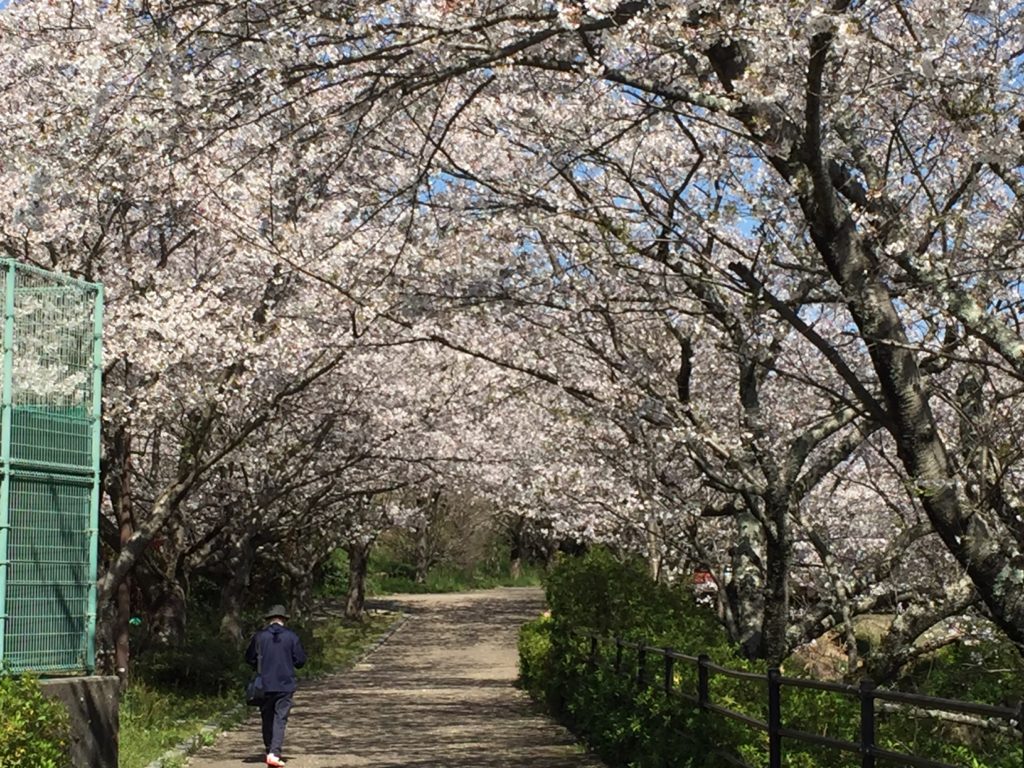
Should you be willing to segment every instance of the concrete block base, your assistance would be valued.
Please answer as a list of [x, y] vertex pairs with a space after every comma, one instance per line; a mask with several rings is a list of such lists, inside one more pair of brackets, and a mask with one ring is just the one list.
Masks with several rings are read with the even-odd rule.
[[71, 768], [117, 768], [118, 758], [119, 714], [119, 681], [117, 677], [90, 676], [86, 677], [53, 678], [40, 680], [41, 687], [45, 695], [63, 702], [70, 714], [71, 734]]

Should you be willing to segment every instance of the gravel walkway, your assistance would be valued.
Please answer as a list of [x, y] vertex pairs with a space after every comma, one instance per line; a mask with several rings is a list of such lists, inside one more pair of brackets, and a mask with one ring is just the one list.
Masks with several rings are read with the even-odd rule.
[[[285, 739], [284, 756], [289, 768], [341, 768], [351, 766], [392, 768], [600, 768], [601, 763], [578, 746], [570, 733], [541, 713], [525, 693], [512, 686], [517, 673], [516, 639], [518, 627], [543, 611], [543, 595], [538, 589], [500, 589], [452, 595], [401, 596], [375, 603], [382, 607], [402, 611], [408, 618], [388, 640], [354, 669], [299, 688]], [[242, 727], [221, 736], [215, 745], [201, 750], [186, 764], [191, 768], [242, 768], [263, 763], [258, 717], [251, 717]]]

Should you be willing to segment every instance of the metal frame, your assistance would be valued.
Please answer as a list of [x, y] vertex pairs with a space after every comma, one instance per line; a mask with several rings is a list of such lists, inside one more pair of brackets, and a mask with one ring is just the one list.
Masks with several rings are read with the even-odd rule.
[[[0, 667], [15, 671], [52, 672], [91, 671], [95, 670], [100, 481], [103, 287], [7, 259], [0, 259], [4, 303], [2, 391], [0, 395], [0, 556]], [[12, 614], [11, 591], [18, 562], [50, 563], [50, 583], [58, 599], [64, 599], [61, 584], [72, 588], [76, 607], [67, 606], [68, 621], [54, 632], [55, 636], [80, 638], [58, 647], [41, 646], [36, 660], [13, 659], [11, 625], [20, 619]], [[66, 338], [58, 334], [56, 355], [33, 350], [27, 359], [39, 359], [44, 379], [50, 362], [71, 370], [80, 377], [68, 394], [56, 392], [57, 405], [25, 403], [17, 392], [19, 362], [27, 358], [17, 354], [18, 345], [38, 340], [39, 327], [47, 328], [48, 312], [62, 315], [68, 307], [80, 345], [64, 348]], [[25, 560], [23, 537], [21, 559], [16, 560], [19, 538], [32, 526], [18, 525], [13, 503], [19, 514], [27, 512], [18, 505], [28, 498], [39, 492], [34, 484], [40, 484], [53, 498], [56, 506], [46, 512], [61, 521], [60, 511], [71, 504], [86, 517], [70, 527], [51, 530], [51, 536], [70, 535], [81, 558], [66, 563], [73, 567], [69, 575], [51, 569], [66, 561]], [[26, 326], [19, 327], [19, 300], [30, 301], [43, 296], [42, 318], [31, 318]], [[62, 397], [75, 404], [70, 409], [81, 408], [81, 415], [55, 417], [45, 409], [59, 408]], [[60, 552], [60, 541], [48, 540], [43, 552]], [[47, 429], [64, 418], [65, 431]], [[45, 653], [61, 657], [61, 661], [41, 659]], [[67, 432], [68, 420], [81, 426]], [[45, 297], [54, 296], [53, 305], [45, 305]], [[38, 542], [30, 536], [29, 545], [34, 548]], [[44, 615], [39, 619], [44, 622], [54, 617]]]
[[103, 369], [102, 346], [102, 329], [104, 302], [104, 292], [102, 284], [95, 284], [96, 294], [93, 317], [93, 391], [91, 437], [93, 464], [89, 530], [90, 548], [89, 572], [91, 576], [88, 597], [86, 624], [86, 668], [88, 672], [94, 671], [96, 655], [97, 586], [99, 537], [100, 473], [102, 419], [102, 373]]
[[16, 276], [13, 262], [8, 262], [4, 271], [4, 309], [2, 395], [2, 424], [0, 428], [0, 472], [0, 566], [0, 666], [5, 662], [5, 641], [8, 617], [7, 612], [7, 584], [10, 567], [9, 548], [10, 515], [9, 510], [11, 475], [11, 439], [13, 392], [13, 348]]

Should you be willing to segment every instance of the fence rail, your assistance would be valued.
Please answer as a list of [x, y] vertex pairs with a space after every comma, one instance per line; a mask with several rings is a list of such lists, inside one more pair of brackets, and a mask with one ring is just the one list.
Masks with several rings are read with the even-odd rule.
[[[1014, 708], [879, 689], [870, 679], [863, 679], [858, 686], [783, 676], [778, 669], [769, 669], [766, 675], [732, 669], [715, 664], [705, 655], [692, 656], [667, 648], [577, 631], [574, 635], [589, 642], [587, 669], [596, 669], [602, 657], [602, 644], [613, 644], [615, 651], [611, 661], [614, 674], [630, 678], [638, 688], [659, 687], [666, 695], [676, 697], [708, 712], [731, 719], [768, 735], [768, 768], [782, 768], [785, 739], [832, 750], [860, 754], [860, 768], [875, 768], [880, 759], [887, 765], [908, 766], [912, 768], [961, 768], [951, 764], [911, 754], [893, 751], [877, 745], [876, 703], [883, 702], [908, 705], [933, 712], [972, 715], [1003, 723], [1005, 729], [1012, 729], [1022, 747], [1022, 766], [1024, 766], [1024, 701]], [[860, 703], [858, 741], [851, 741], [784, 726], [782, 692], [785, 687], [816, 690], [856, 698]], [[715, 675], [767, 685], [767, 719], [763, 720], [713, 702], [711, 695], [711, 680]], [[696, 667], [696, 692], [683, 691], [676, 681], [677, 661]], [[650, 674], [650, 659], [661, 657], [660, 681]], [[737, 757], [722, 755], [731, 763], [742, 768], [755, 768]], [[627, 663], [627, 650], [635, 661]]]

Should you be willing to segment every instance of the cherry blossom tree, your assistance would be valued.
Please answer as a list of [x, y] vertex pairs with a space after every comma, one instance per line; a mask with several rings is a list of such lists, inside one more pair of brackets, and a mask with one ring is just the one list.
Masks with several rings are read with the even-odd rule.
[[[928, 623], [981, 601], [985, 612], [1019, 645], [1024, 641], [1017, 421], [1022, 368], [1019, 323], [1022, 9], [1012, 2], [897, 4], [875, 0], [805, 3], [594, 1], [266, 3], [233, 7], [196, 2], [14, 7], [3, 13], [2, 131], [0, 244], [9, 254], [108, 283], [108, 489], [121, 540], [106, 583], [111, 595], [156, 534], [169, 524], [194, 525], [182, 513], [216, 472], [269, 430], [294, 428], [296, 441], [317, 432], [281, 415], [366, 345], [398, 345], [418, 352], [374, 359], [392, 400], [367, 399], [405, 424], [395, 483], [469, 482], [560, 532], [612, 539], [646, 551], [655, 573], [703, 562], [720, 570], [722, 619], [749, 650], [778, 662], [793, 645], [842, 625], [852, 649], [852, 616], [898, 599], [913, 604], [895, 623], [878, 670], [901, 658]], [[942, 563], [926, 580], [909, 573], [915, 553]], [[349, 455], [340, 443], [312, 477]], [[367, 434], [385, 436], [395, 424], [375, 424]]]
[[[392, 113], [399, 98], [415, 139], [409, 155], [428, 161], [424, 178], [459, 180], [473, 191], [516, 199], [535, 215], [562, 213], [565, 187], [599, 188], [607, 172], [625, 170], [635, 189], [627, 198], [616, 185], [586, 199], [591, 220], [603, 213], [610, 233], [626, 231], [636, 247], [657, 256], [660, 248], [698, 271], [718, 252], [744, 290], [786, 321], [842, 380], [859, 419], [878, 423], [892, 436], [902, 466], [933, 529], [970, 579], [998, 624], [1018, 642], [1024, 641], [1019, 585], [1021, 560], [1011, 456], [1004, 456], [972, 426], [958, 425], [957, 411], [981, 415], [981, 400], [967, 410], [963, 398], [1019, 376], [1020, 344], [1015, 315], [1021, 144], [1017, 128], [1021, 51], [1019, 6], [996, 2], [967, 7], [936, 1], [905, 7], [886, 3], [670, 5], [643, 2], [571, 3], [361, 5], [343, 17], [319, 14], [321, 29], [303, 63], [282, 63], [279, 95], [335, 91], [336, 113], [348, 120], [359, 105], [368, 115]], [[857, 332], [844, 347], [815, 332], [818, 315], [830, 316], [835, 327]], [[634, 163], [654, 157], [657, 175], [634, 174]], [[621, 136], [645, 151], [618, 155]], [[499, 243], [504, 233], [499, 226], [477, 241]]]
[[[5, 199], [0, 221], [0, 246], [13, 257], [103, 282], [107, 288], [104, 410], [107, 558], [100, 591], [100, 606], [118, 599], [118, 669], [127, 669], [127, 620], [131, 614], [129, 577], [157, 540], [165, 547], [163, 600], [182, 621], [179, 570], [196, 523], [189, 499], [239, 452], [274, 424], [280, 427], [283, 408], [340, 365], [355, 342], [353, 326], [337, 321], [338, 297], [316, 292], [319, 284], [287, 268], [280, 251], [304, 246], [286, 231], [253, 241], [276, 206], [258, 199], [268, 190], [210, 160], [227, 147], [210, 145], [211, 129], [198, 106], [210, 87], [166, 47], [167, 37], [143, 12], [116, 5], [41, 7], [21, 3], [0, 13], [0, 43], [5, 47], [3, 79], [4, 145], [0, 162]], [[249, 471], [266, 471], [266, 460]]]

